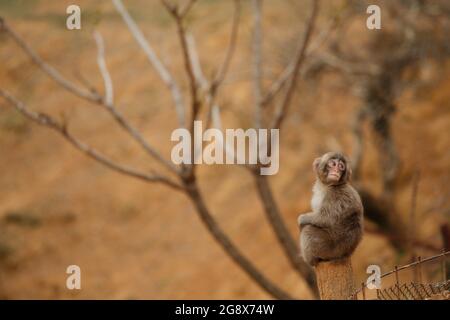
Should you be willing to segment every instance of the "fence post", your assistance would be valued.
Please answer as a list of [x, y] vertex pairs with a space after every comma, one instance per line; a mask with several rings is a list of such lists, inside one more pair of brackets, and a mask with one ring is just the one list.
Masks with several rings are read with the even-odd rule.
[[347, 300], [355, 291], [353, 272], [351, 262], [351, 258], [342, 259], [328, 262], [322, 262], [317, 265], [315, 269], [317, 279], [317, 283], [321, 300]]

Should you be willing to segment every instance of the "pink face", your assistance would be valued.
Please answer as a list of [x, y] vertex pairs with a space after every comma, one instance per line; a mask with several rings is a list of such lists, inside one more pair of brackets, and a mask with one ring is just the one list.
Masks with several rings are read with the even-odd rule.
[[327, 175], [327, 180], [331, 182], [338, 182], [342, 176], [346, 168], [345, 169], [345, 164], [342, 160], [336, 159], [330, 159], [327, 163], [328, 174]]

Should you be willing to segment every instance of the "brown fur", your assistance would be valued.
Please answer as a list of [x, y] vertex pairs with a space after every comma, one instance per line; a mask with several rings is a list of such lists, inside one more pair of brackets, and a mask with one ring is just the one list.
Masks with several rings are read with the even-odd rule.
[[[303, 259], [309, 264], [314, 266], [319, 262], [339, 259], [351, 255], [361, 240], [363, 232], [363, 208], [360, 197], [355, 189], [348, 183], [351, 176], [351, 171], [347, 160], [342, 154], [334, 152], [329, 152], [314, 161], [313, 166], [317, 175], [317, 179], [313, 189], [314, 194], [311, 202], [313, 211], [309, 213], [300, 215], [298, 219], [298, 223], [301, 227], [300, 248]], [[330, 159], [338, 159], [344, 162], [345, 169], [339, 181], [330, 183], [327, 179], [327, 164]]]

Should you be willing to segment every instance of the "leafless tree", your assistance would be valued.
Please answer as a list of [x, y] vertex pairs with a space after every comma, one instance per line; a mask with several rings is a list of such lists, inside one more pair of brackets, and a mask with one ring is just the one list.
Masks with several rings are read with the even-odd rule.
[[[96, 104], [105, 109], [125, 132], [143, 148], [162, 168], [148, 173], [141, 169], [128, 166], [110, 158], [77, 137], [71, 132], [67, 123], [61, 122], [48, 114], [37, 112], [4, 89], [0, 87], [0, 95], [27, 118], [36, 123], [54, 130], [76, 148], [88, 156], [113, 170], [125, 175], [137, 178], [149, 183], [160, 183], [187, 196], [191, 201], [204, 225], [217, 242], [241, 269], [265, 291], [275, 298], [292, 300], [292, 296], [264, 275], [225, 232], [214, 217], [206, 203], [204, 195], [198, 185], [195, 164], [184, 164], [177, 166], [162, 156], [146, 138], [122, 115], [114, 100], [114, 87], [105, 60], [105, 48], [101, 34], [95, 31], [94, 36], [97, 47], [97, 62], [104, 85], [104, 96], [97, 90], [73, 83], [40, 57], [5, 20], [0, 18], [0, 31], [7, 34], [31, 59], [34, 63], [63, 89], [88, 102]], [[175, 23], [183, 59], [184, 70], [188, 78], [189, 98], [187, 104], [180, 86], [155, 51], [123, 4], [121, 0], [111, 0], [128, 28], [131, 34], [142, 49], [151, 65], [171, 94], [179, 125], [188, 129], [193, 140], [194, 121], [199, 119], [202, 107], [207, 110], [207, 126], [221, 127], [220, 107], [216, 100], [217, 95], [226, 76], [235, 50], [238, 34], [241, 9], [241, 1], [234, 0], [234, 12], [229, 43], [222, 62], [211, 80], [204, 78], [194, 39], [187, 29], [185, 21], [186, 16], [195, 4], [196, 0], [187, 0], [183, 6], [165, 0], [161, 0], [161, 4], [168, 12]], [[256, 128], [280, 128], [287, 113], [294, 94], [300, 70], [307, 55], [318, 42], [323, 41], [323, 35], [309, 46], [312, 37], [318, 11], [318, 0], [311, 0], [311, 10], [305, 26], [305, 31], [299, 39], [297, 51], [290, 64], [274, 83], [265, 91], [263, 87], [262, 16], [263, 0], [252, 0], [253, 23], [253, 45], [254, 121]], [[314, 273], [299, 257], [297, 246], [286, 225], [272, 191], [267, 177], [259, 174], [262, 163], [251, 166], [244, 166], [254, 178], [255, 184], [267, 218], [279, 242], [291, 265], [306, 282], [313, 294], [317, 297], [317, 290]], [[281, 95], [281, 103], [277, 105], [272, 114], [266, 114], [269, 109], [264, 106], [274, 102], [277, 95]], [[192, 149], [196, 144], [191, 140]]]

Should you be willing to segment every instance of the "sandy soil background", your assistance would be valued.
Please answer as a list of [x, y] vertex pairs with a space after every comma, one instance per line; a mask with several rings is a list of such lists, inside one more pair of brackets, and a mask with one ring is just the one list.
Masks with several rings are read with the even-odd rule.
[[[194, 208], [186, 197], [160, 185], [151, 185], [114, 173], [75, 150], [55, 133], [27, 121], [2, 100], [0, 106], [0, 298], [103, 298], [188, 299], [270, 298], [243, 273], [212, 239], [196, 215]], [[170, 133], [177, 125], [169, 93], [162, 84], [109, 1], [76, 1], [82, 8], [82, 31], [65, 30], [65, 9], [72, 1], [0, 1], [0, 13], [43, 57], [69, 78], [78, 81], [80, 74], [98, 88], [103, 87], [96, 63], [96, 50], [91, 31], [99, 29], [105, 40], [107, 61], [115, 86], [115, 98], [121, 110], [165, 156], [170, 157]], [[434, 81], [424, 90], [406, 89], [399, 99], [393, 127], [395, 141], [402, 161], [400, 186], [395, 198], [399, 211], [406, 216], [410, 207], [412, 172], [419, 167], [422, 173], [418, 199], [419, 237], [439, 246], [441, 242], [437, 227], [448, 218], [441, 209], [425, 212], [442, 197], [449, 194], [450, 165], [450, 63], [430, 67]], [[291, 233], [297, 238], [296, 218], [299, 212], [308, 211], [314, 177], [310, 169], [313, 159], [324, 151], [338, 147], [349, 153], [352, 149], [352, 139], [349, 128], [352, 113], [361, 103], [348, 90], [340, 77], [331, 73], [314, 83], [301, 80], [281, 140], [280, 172], [270, 180]], [[164, 170], [138, 148], [100, 107], [85, 102], [62, 90], [35, 66], [11, 40], [0, 33], [0, 84], [34, 108], [68, 119], [73, 132], [115, 159], [144, 168]], [[306, 285], [289, 266], [265, 218], [250, 175], [238, 166], [201, 166], [199, 170], [200, 186], [215, 217], [244, 252], [274, 281], [297, 297], [310, 298]], [[226, 84], [220, 95], [225, 126], [232, 128], [249, 126], [252, 107], [250, 56], [251, 21], [250, 6], [245, 4], [238, 46]], [[293, 40], [302, 30], [303, 6], [289, 1], [267, 1], [264, 17], [267, 83], [273, 80], [293, 54]], [[226, 1], [201, 1], [189, 18], [207, 76], [211, 74], [223, 55], [228, 39], [232, 6]], [[157, 51], [187, 92], [175, 26], [158, 1], [126, 1], [127, 6]], [[382, 236], [367, 234], [353, 258], [355, 272], [359, 282], [364, 280], [367, 264], [380, 264], [385, 271], [406, 260]], [[381, 180], [370, 130], [365, 128], [368, 143], [363, 168], [363, 184], [376, 194], [380, 192]], [[65, 288], [66, 268], [72, 264], [80, 265], [82, 272], [82, 291], [70, 291]], [[366, 27], [362, 24], [354, 30], [355, 43], [367, 35]]]

